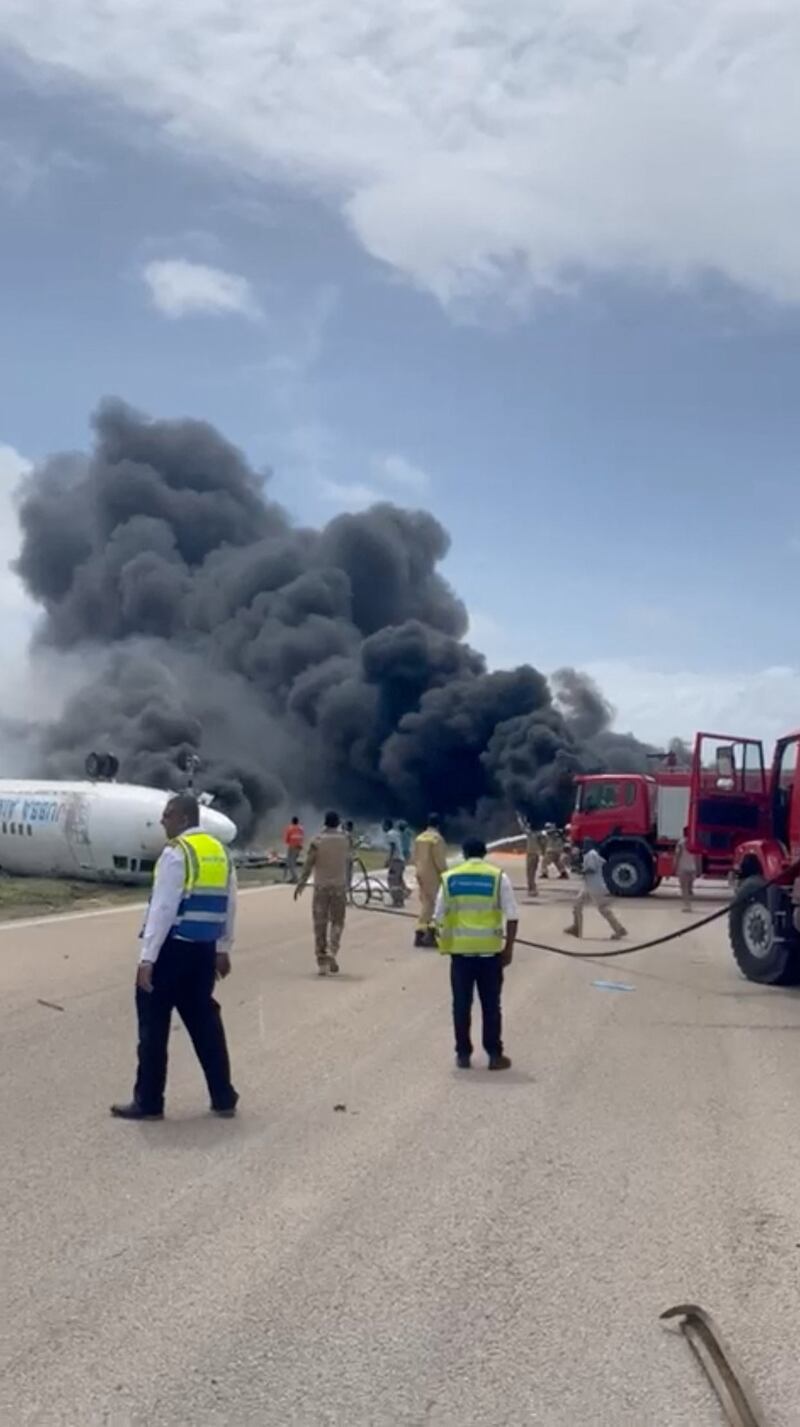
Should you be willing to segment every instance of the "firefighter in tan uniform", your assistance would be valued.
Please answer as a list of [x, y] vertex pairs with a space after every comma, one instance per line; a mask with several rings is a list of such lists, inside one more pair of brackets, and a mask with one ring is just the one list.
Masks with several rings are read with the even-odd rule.
[[528, 895], [533, 898], [538, 897], [537, 876], [541, 864], [545, 856], [546, 848], [544, 834], [535, 830], [522, 813], [517, 813], [518, 822], [525, 835], [526, 877]]
[[446, 845], [439, 829], [439, 816], [430, 813], [425, 830], [416, 838], [414, 845], [414, 861], [419, 892], [420, 907], [414, 943], [416, 947], [435, 947], [437, 943], [434, 912], [442, 875], [447, 869]]
[[541, 861], [540, 876], [546, 880], [549, 875], [549, 866], [555, 867], [561, 880], [569, 879], [568, 860], [564, 836], [552, 822], [545, 825], [543, 836], [544, 844], [544, 850]]
[[352, 856], [350, 837], [341, 827], [338, 813], [332, 811], [325, 814], [323, 830], [311, 841], [300, 880], [293, 895], [296, 901], [313, 874], [314, 881], [312, 911], [318, 972], [322, 976], [339, 973], [338, 956], [345, 921], [350, 868]]

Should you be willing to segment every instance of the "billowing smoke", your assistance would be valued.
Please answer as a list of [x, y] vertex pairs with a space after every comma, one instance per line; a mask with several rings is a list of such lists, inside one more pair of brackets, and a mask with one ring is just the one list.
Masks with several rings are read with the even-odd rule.
[[553, 687], [532, 667], [489, 673], [482, 657], [464, 642], [467, 613], [436, 567], [448, 550], [448, 536], [431, 514], [380, 504], [362, 514], [339, 516], [320, 531], [296, 528], [266, 493], [267, 480], [209, 425], [194, 421], [149, 421], [117, 401], [106, 401], [94, 416], [95, 446], [91, 456], [55, 456], [27, 479], [20, 514], [24, 540], [17, 569], [44, 613], [35, 644], [40, 659], [50, 651], [70, 651], [94, 671], [56, 720], [36, 732], [31, 771], [69, 777], [80, 773], [89, 748], [114, 750], [125, 778], [170, 786], [181, 753], [199, 751], [205, 784], [232, 811], [244, 834], [285, 801], [337, 805], [355, 817], [402, 813], [416, 822], [433, 806], [463, 824], [476, 816], [498, 825], [515, 806], [535, 817], [564, 815], [574, 772], [607, 766], [644, 767], [646, 750], [631, 737], [610, 733], [612, 711], [591, 681], [571, 670], [560, 670]]

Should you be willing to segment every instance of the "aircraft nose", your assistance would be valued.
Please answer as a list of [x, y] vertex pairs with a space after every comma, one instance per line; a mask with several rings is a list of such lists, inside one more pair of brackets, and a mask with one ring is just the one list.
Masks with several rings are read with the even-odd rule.
[[201, 807], [201, 826], [204, 831], [215, 837], [225, 845], [232, 843], [237, 833], [237, 829], [233, 821], [224, 814], [214, 809]]

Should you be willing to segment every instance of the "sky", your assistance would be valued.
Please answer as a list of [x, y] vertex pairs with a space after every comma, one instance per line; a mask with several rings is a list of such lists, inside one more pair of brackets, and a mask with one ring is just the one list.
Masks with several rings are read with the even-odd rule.
[[34, 614], [8, 565], [15, 552], [14, 493], [32, 465], [54, 450], [87, 447], [91, 412], [106, 393], [153, 415], [206, 417], [271, 474], [271, 493], [305, 524], [385, 498], [432, 509], [453, 536], [445, 571], [470, 608], [472, 639], [495, 666], [528, 661], [547, 672], [568, 663], [592, 672], [617, 709], [617, 726], [657, 742], [703, 728], [770, 737], [800, 724], [800, 650], [793, 611], [800, 570], [796, 465], [800, 448], [800, 12], [794, 0], [416, 0], [400, 8], [386, 0], [274, 0], [266, 8], [239, 0], [0, 0], [0, 618], [8, 647], [25, 644]]

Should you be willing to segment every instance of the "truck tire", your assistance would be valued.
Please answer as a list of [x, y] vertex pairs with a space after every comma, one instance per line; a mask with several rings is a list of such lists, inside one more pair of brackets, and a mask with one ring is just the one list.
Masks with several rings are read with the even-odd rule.
[[605, 880], [611, 894], [620, 897], [634, 897], [648, 895], [654, 887], [654, 872], [652, 864], [643, 854], [636, 850], [612, 852], [607, 858], [605, 870]]
[[767, 902], [766, 880], [760, 876], [751, 876], [740, 884], [729, 914], [729, 937], [735, 960], [746, 979], [760, 984], [777, 985], [795, 984], [800, 978], [800, 945], [795, 935], [788, 939], [777, 936]]

